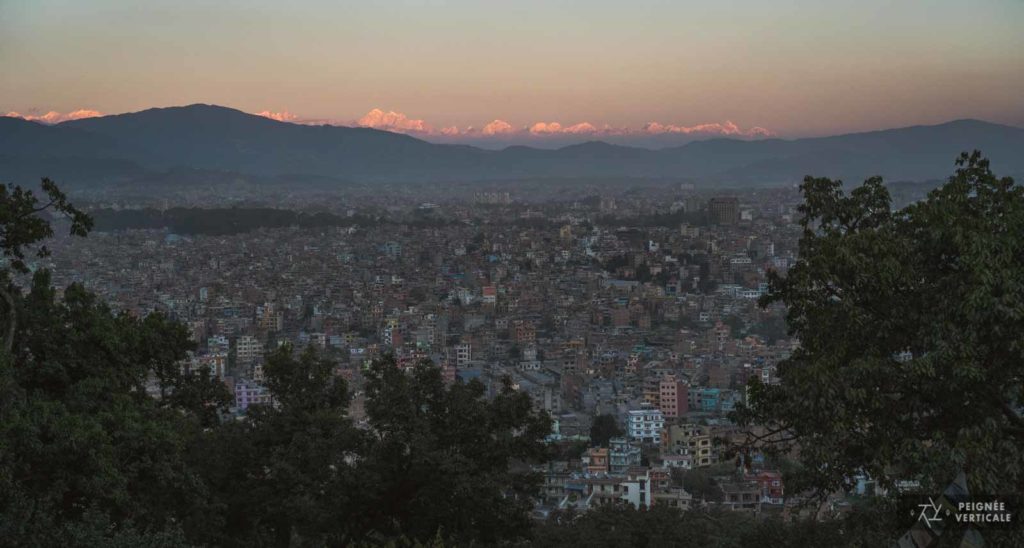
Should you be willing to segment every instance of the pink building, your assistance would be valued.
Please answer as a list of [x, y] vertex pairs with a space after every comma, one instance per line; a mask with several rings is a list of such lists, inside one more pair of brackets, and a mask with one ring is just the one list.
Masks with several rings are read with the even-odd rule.
[[661, 380], [659, 387], [659, 407], [666, 418], [669, 419], [684, 417], [688, 410], [688, 387], [686, 383], [676, 379], [669, 378]]

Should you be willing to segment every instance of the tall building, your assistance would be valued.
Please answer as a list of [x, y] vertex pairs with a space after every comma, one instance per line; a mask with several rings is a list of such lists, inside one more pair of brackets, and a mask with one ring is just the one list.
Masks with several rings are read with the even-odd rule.
[[693, 467], [707, 466], [714, 463], [714, 455], [712, 449], [712, 437], [706, 427], [694, 424], [670, 425], [661, 433], [662, 455], [682, 455], [689, 456]]
[[639, 410], [629, 410], [628, 434], [631, 439], [648, 443], [660, 443], [661, 439], [661, 431], [664, 425], [664, 417], [660, 409], [639, 409]]
[[687, 384], [680, 380], [669, 377], [661, 380], [659, 386], [659, 406], [666, 419], [673, 419], [685, 416], [688, 410], [688, 402], [689, 396]]
[[736, 224], [739, 219], [739, 205], [738, 198], [734, 197], [714, 197], [709, 201], [708, 208], [711, 222], [715, 224], [722, 224], [727, 225]]
[[236, 359], [238, 364], [252, 364], [263, 357], [263, 345], [256, 337], [249, 335], [243, 335], [236, 340]]
[[455, 361], [455, 365], [460, 368], [465, 367], [471, 359], [472, 355], [471, 351], [472, 347], [470, 343], [462, 343], [454, 346]]
[[277, 309], [273, 303], [268, 302], [261, 306], [256, 306], [256, 323], [258, 328], [269, 331], [280, 331], [283, 327], [283, 313]]
[[622, 437], [616, 437], [609, 440], [609, 471], [612, 473], [624, 473], [631, 467], [641, 465], [641, 448], [637, 446], [631, 445], [627, 439]]

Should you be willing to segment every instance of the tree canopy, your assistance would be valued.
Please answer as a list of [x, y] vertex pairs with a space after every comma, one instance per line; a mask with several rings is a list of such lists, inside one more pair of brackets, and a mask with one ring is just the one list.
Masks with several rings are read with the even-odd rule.
[[623, 436], [624, 432], [616, 419], [613, 415], [606, 414], [602, 414], [595, 417], [591, 426], [590, 433], [590, 441], [593, 446], [608, 447], [610, 438]]
[[389, 545], [409, 546], [517, 541], [531, 534], [529, 515], [540, 478], [526, 465], [546, 459], [551, 420], [506, 381], [492, 393], [480, 381], [445, 383], [438, 367], [426, 362], [406, 372], [388, 357], [378, 360], [366, 374], [366, 421], [357, 425], [348, 414], [351, 393], [335, 364], [310, 347], [299, 353], [286, 343], [270, 354], [265, 365], [266, 383], [273, 396], [274, 405], [252, 406], [242, 418], [225, 414], [230, 397], [222, 380], [186, 366], [193, 345], [184, 326], [156, 312], [141, 318], [113, 310], [79, 284], [58, 292], [46, 270], [36, 270], [26, 292], [11, 277], [28, 273], [27, 253], [47, 254], [37, 245], [54, 232], [44, 213], [48, 210], [69, 216], [71, 234], [85, 236], [92, 221], [72, 206], [49, 179], [43, 181], [47, 204], [21, 187], [4, 187], [0, 195], [0, 243], [9, 261], [0, 273], [6, 304], [3, 319], [9, 339], [0, 351], [0, 503], [0, 543], [18, 545], [116, 546]]
[[[58, 291], [45, 270], [31, 271], [31, 254], [47, 255], [42, 242], [54, 233], [46, 212], [67, 216], [72, 235], [85, 236], [92, 220], [72, 206], [51, 180], [43, 179], [44, 200], [19, 187], [0, 187], [0, 294], [4, 337], [0, 360], [0, 544], [21, 545], [114, 546], [466, 545], [532, 542], [539, 546], [874, 545], [892, 540], [893, 515], [885, 505], [855, 510], [847, 520], [826, 523], [763, 521], [718, 512], [603, 508], [581, 515], [559, 513], [537, 528], [529, 517], [541, 479], [527, 465], [547, 460], [551, 420], [508, 383], [447, 382], [430, 362], [401, 369], [390, 356], [378, 360], [366, 371], [360, 422], [349, 415], [352, 392], [332, 361], [312, 350], [283, 345], [268, 355], [265, 371], [274, 404], [254, 407], [240, 418], [226, 414], [230, 396], [221, 380], [184, 366], [193, 345], [184, 326], [158, 313], [139, 317], [113, 310], [78, 283]], [[886, 486], [910, 478], [937, 492], [962, 470], [974, 493], [1024, 493], [1024, 370], [1024, 191], [1010, 179], [996, 177], [979, 153], [961, 156], [954, 176], [919, 202], [895, 211], [885, 186], [875, 177], [846, 194], [839, 181], [808, 177], [802, 184], [800, 260], [785, 273], [773, 273], [763, 305], [785, 304], [789, 334], [801, 344], [779, 367], [780, 384], [751, 383], [749, 402], [736, 412], [736, 420], [769, 428], [761, 440], [794, 452], [800, 462], [787, 482], [787, 492], [849, 490], [856, 476], [865, 473]], [[687, 489], [709, 501], [718, 497], [713, 481], [694, 472], [682, 478]], [[595, 419], [591, 440], [601, 445], [622, 432], [611, 416]]]
[[806, 519], [796, 519], [789, 523], [776, 518], [760, 519], [750, 514], [717, 510], [693, 509], [685, 512], [663, 505], [640, 509], [627, 505], [606, 505], [581, 514], [569, 511], [557, 512], [539, 527], [532, 545], [539, 547], [585, 547], [690, 548], [748, 546], [764, 546], [801, 548], [811, 546], [885, 546], [893, 539], [887, 534], [892, 515], [886, 507], [869, 506], [857, 509], [844, 521], [819, 522]]
[[809, 177], [804, 180], [799, 261], [786, 273], [773, 273], [763, 305], [782, 301], [788, 308], [788, 330], [801, 344], [779, 367], [780, 384], [767, 386], [753, 381], [749, 404], [736, 415], [744, 423], [771, 425], [767, 440], [798, 451], [803, 471], [786, 488], [812, 488], [822, 493], [851, 488], [856, 475], [864, 473], [889, 487], [899, 480], [919, 480], [925, 490], [940, 491], [963, 470], [973, 492], [1005, 493], [1024, 492], [1024, 420], [1021, 416], [1024, 364], [1024, 190], [1010, 179], [995, 176], [984, 158], [977, 152], [960, 156], [954, 176], [923, 200], [893, 211], [889, 194], [880, 178], [872, 178], [846, 195], [839, 181]]

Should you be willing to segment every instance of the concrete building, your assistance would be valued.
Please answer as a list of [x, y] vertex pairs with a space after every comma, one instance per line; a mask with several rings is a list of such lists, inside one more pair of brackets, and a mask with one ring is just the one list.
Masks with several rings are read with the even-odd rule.
[[234, 391], [235, 395], [235, 407], [241, 411], [245, 411], [249, 406], [256, 405], [269, 405], [273, 402], [269, 389], [262, 385], [253, 381], [240, 380], [235, 383]]
[[736, 224], [739, 219], [739, 202], [737, 197], [714, 197], [709, 201], [708, 208], [708, 212], [712, 223], [722, 225], [729, 225]]
[[238, 364], [250, 365], [262, 359], [264, 352], [263, 344], [255, 337], [250, 335], [243, 335], [236, 340], [236, 359]]
[[714, 463], [711, 436], [706, 427], [689, 423], [680, 425], [671, 425], [665, 428], [661, 439], [663, 455], [679, 455], [690, 456], [689, 465], [695, 467], [707, 466]]
[[682, 381], [674, 378], [663, 378], [659, 384], [659, 406], [666, 419], [676, 419], [685, 416], [688, 410], [688, 402], [689, 398], [688, 389], [688, 385]]
[[628, 434], [631, 439], [646, 443], [660, 443], [661, 439], [661, 432], [664, 426], [664, 417], [661, 409], [639, 409], [629, 411], [628, 424]]
[[609, 469], [609, 450], [606, 448], [591, 448], [583, 455], [583, 465], [588, 472], [593, 474], [600, 473], [607, 473]]
[[618, 437], [609, 439], [609, 469], [611, 473], [625, 473], [629, 468], [641, 465], [641, 448], [630, 444], [627, 438]]

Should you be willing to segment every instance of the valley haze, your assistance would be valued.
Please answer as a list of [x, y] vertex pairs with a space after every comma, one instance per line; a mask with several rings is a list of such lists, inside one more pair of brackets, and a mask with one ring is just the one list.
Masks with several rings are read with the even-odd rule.
[[494, 151], [467, 145], [429, 143], [408, 135], [367, 128], [283, 122], [221, 106], [196, 104], [67, 121], [52, 126], [12, 117], [0, 117], [0, 178], [10, 182], [30, 183], [45, 174], [77, 186], [140, 180], [175, 169], [212, 170], [262, 177], [316, 176], [363, 182], [453, 182], [586, 177], [672, 178], [713, 186], [755, 186], [796, 183], [807, 174], [823, 175], [854, 183], [878, 174], [890, 181], [924, 181], [947, 176], [953, 158], [962, 151], [982, 149], [997, 170], [1014, 176], [1024, 172], [1024, 129], [971, 119], [943, 123], [813, 138], [745, 140], [720, 137], [661, 149], [638, 148], [591, 140], [551, 150], [517, 145]]

